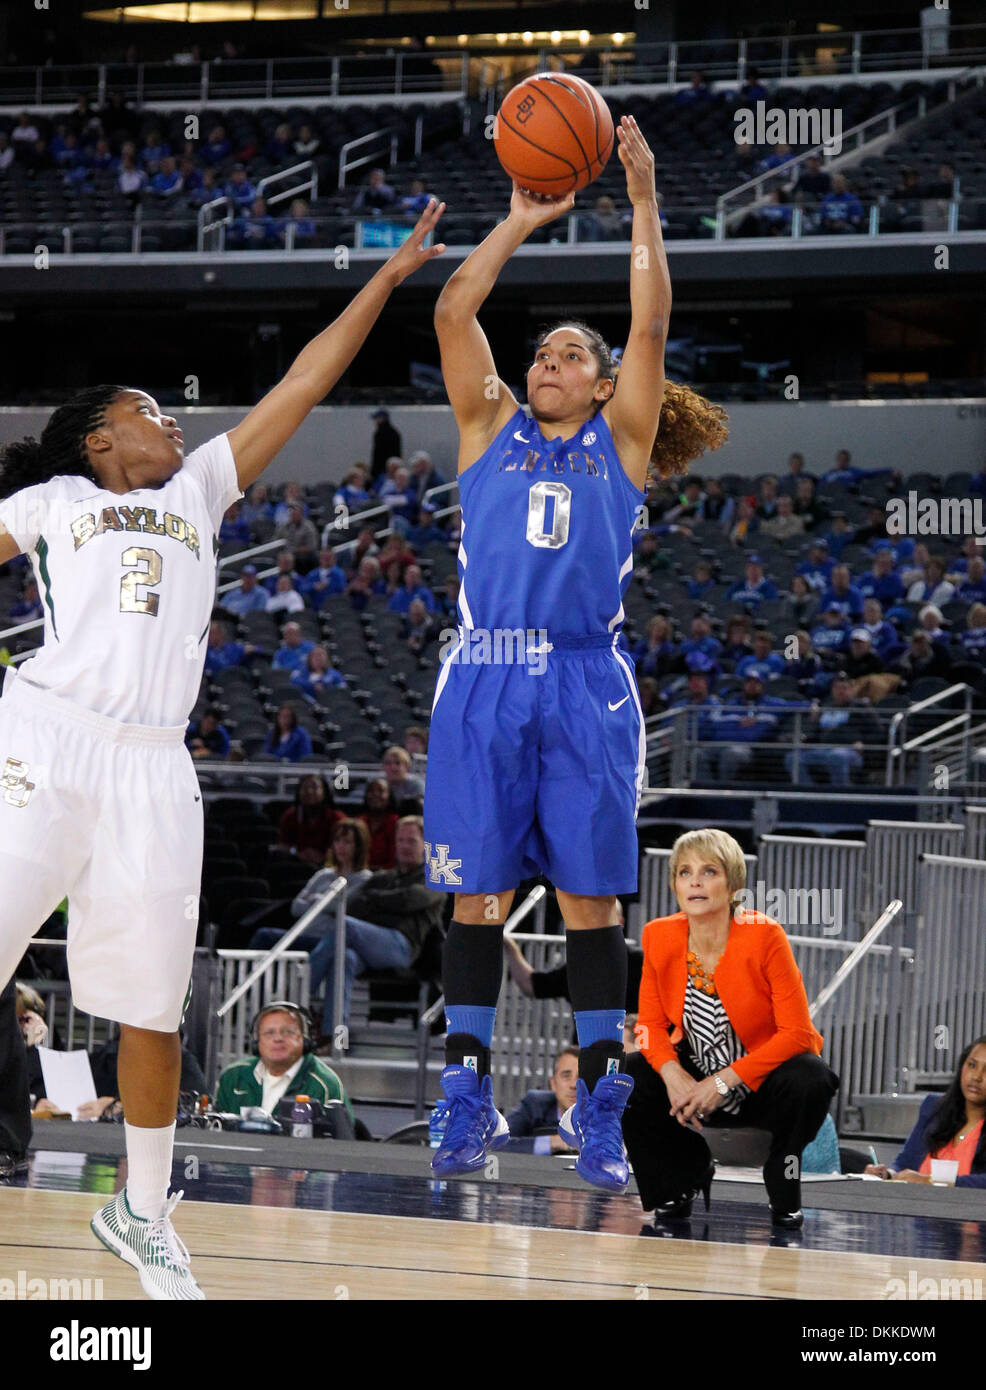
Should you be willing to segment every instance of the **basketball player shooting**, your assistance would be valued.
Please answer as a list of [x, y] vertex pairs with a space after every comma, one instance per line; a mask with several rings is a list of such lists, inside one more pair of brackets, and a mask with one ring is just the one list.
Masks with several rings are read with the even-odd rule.
[[219, 530], [225, 510], [250, 486], [347, 369], [396, 286], [445, 247], [423, 245], [445, 209], [432, 200], [408, 238], [331, 325], [305, 347], [283, 379], [234, 427], [184, 458], [178, 423], [141, 390], [115, 386], [89, 387], [53, 412], [40, 438], [8, 446], [0, 470], [0, 565], [22, 552], [30, 556], [45, 606], [44, 645], [6, 681], [0, 714], [0, 982], [10, 979], [32, 935], [68, 894], [68, 967], [76, 1006], [120, 1024], [119, 1083], [124, 1110], [128, 1167], [127, 1185], [93, 1217], [92, 1230], [107, 1247], [137, 1269], [145, 1292], [155, 1300], [204, 1298], [170, 1218], [181, 1192], [168, 1199], [180, 1070], [179, 1026], [187, 1000], [196, 935], [203, 846], [203, 817], [198, 782], [183, 736], [201, 681], [215, 588]]
[[[502, 929], [520, 879], [541, 872], [553, 882], [567, 931], [567, 973], [581, 1049], [576, 1103], [562, 1118], [558, 1131], [579, 1153], [577, 1169], [593, 1185], [621, 1192], [629, 1182], [620, 1118], [633, 1082], [622, 1070], [627, 958], [614, 900], [637, 889], [636, 815], [644, 770], [645, 730], [633, 671], [618, 647], [624, 591], [632, 573], [631, 535], [645, 498], [652, 456], [663, 474], [686, 471], [688, 461], [725, 438], [721, 411], [682, 386], [666, 389], [663, 363], [672, 293], [656, 198], [653, 155], [634, 120], [624, 117], [618, 129], [618, 148], [633, 209], [630, 291], [631, 321], [616, 388], [613, 358], [601, 336], [585, 324], [566, 322], [541, 336], [527, 378], [528, 416], [499, 376], [477, 314], [509, 258], [535, 228], [571, 210], [575, 198], [534, 198], [514, 182], [510, 213], [448, 280], [434, 313], [444, 379], [460, 433], [458, 468], [463, 527], [460, 551], [459, 635], [440, 671], [433, 705], [425, 801], [426, 851], [430, 884], [455, 893], [454, 915], [444, 949], [443, 976], [448, 1033], [443, 1088], [448, 1104], [448, 1127], [431, 1165], [441, 1175], [476, 1172], [509, 1135], [491, 1094], [490, 1053], [502, 968]], [[478, 653], [497, 651], [497, 634], [524, 632], [527, 659], [495, 664]], [[671, 408], [657, 433], [665, 400]]]

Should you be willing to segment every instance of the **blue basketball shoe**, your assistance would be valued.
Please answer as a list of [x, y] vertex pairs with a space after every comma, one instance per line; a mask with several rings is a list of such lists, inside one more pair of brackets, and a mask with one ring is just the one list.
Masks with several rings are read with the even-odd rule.
[[462, 1065], [449, 1065], [443, 1070], [441, 1080], [447, 1103], [447, 1122], [443, 1138], [433, 1157], [431, 1166], [434, 1173], [442, 1177], [468, 1174], [482, 1170], [485, 1166], [487, 1151], [503, 1147], [510, 1138], [506, 1119], [494, 1106], [491, 1077], [487, 1074], [480, 1080], [475, 1071]]
[[558, 1133], [566, 1143], [580, 1153], [575, 1166], [580, 1176], [593, 1185], [615, 1192], [623, 1192], [629, 1184], [629, 1170], [622, 1134], [621, 1116], [634, 1086], [633, 1078], [623, 1073], [614, 1073], [598, 1078], [591, 1096], [582, 1078], [577, 1081], [577, 1100], [561, 1118], [558, 1125]]

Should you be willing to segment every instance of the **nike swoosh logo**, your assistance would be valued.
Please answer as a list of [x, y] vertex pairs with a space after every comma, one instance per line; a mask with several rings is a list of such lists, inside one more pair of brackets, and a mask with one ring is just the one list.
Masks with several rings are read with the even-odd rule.
[[529, 442], [527, 438], [523, 437], [518, 431], [514, 431], [513, 436], [516, 439], [520, 442], [525, 444]]
[[629, 700], [630, 696], [628, 695], [616, 703], [608, 702], [608, 707], [610, 711], [614, 711], [618, 709]]

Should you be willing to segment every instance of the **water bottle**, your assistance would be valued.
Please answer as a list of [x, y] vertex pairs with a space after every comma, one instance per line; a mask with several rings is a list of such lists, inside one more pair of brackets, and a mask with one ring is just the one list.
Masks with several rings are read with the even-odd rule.
[[300, 1093], [295, 1099], [291, 1114], [291, 1137], [309, 1139], [313, 1137], [313, 1112], [309, 1096]]
[[435, 1150], [439, 1147], [444, 1137], [448, 1119], [448, 1113], [447, 1102], [443, 1099], [438, 1099], [429, 1117], [429, 1146]]

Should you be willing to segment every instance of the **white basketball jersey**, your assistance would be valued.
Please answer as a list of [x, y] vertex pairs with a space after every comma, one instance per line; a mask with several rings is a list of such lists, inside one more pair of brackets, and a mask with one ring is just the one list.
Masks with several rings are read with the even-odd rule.
[[198, 696], [215, 593], [219, 529], [226, 509], [241, 496], [231, 447], [224, 433], [191, 452], [175, 475], [162, 486], [115, 494], [79, 476], [61, 476], [18, 492], [0, 502], [0, 521], [31, 559], [44, 609], [45, 641], [38, 653], [18, 665], [18, 680], [31, 683], [97, 713], [125, 722], [159, 727], [184, 725]]

